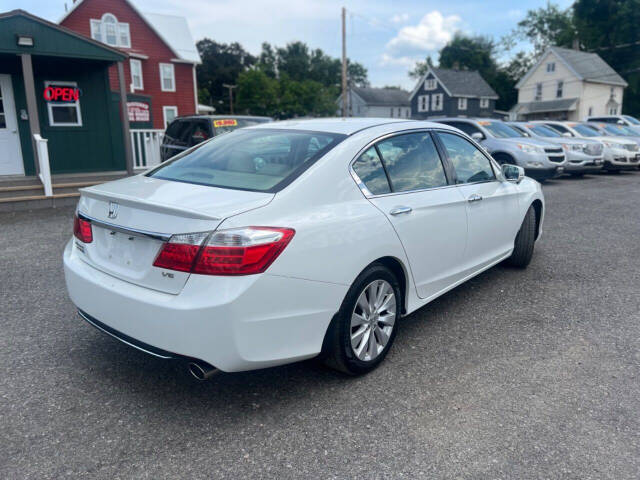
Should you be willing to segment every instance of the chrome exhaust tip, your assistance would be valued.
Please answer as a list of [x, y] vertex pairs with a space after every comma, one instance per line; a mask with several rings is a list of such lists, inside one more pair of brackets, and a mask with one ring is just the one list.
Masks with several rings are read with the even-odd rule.
[[204, 362], [198, 361], [192, 361], [194, 362], [189, 362], [188, 367], [190, 373], [197, 379], [201, 381], [207, 380], [220, 371], [212, 366]]

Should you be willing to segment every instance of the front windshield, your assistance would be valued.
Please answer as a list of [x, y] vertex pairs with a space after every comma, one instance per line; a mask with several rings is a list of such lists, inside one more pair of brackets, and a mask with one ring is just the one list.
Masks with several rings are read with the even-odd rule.
[[527, 129], [528, 128], [536, 135], [542, 137], [562, 137], [562, 135], [553, 129], [543, 125], [527, 125]]
[[624, 115], [623, 118], [624, 118], [629, 122], [634, 125], [640, 125], [640, 121], [632, 116]]
[[591, 127], [584, 125], [577, 124], [572, 126], [572, 128], [578, 132], [582, 137], [593, 137], [600, 136], [598, 132]]
[[635, 135], [634, 134], [629, 132], [624, 126], [615, 124], [604, 124], [602, 127], [606, 132], [612, 135], [625, 136]]
[[522, 137], [525, 136], [517, 130], [510, 126], [502, 122], [496, 121], [479, 121], [478, 123], [485, 128], [494, 136], [498, 138], [507, 138]]
[[178, 156], [149, 173], [150, 177], [209, 186], [263, 192], [277, 192], [298, 176], [316, 160], [326, 153], [343, 139], [345, 135], [297, 130], [265, 129], [240, 130], [216, 137]]

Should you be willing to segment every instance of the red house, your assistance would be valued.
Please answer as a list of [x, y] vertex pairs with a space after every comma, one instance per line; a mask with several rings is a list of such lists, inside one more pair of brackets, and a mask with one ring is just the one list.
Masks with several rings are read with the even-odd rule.
[[[179, 115], [188, 115], [197, 113], [197, 103], [196, 67], [201, 61], [185, 18], [178, 16], [142, 13], [129, 0], [77, 0], [59, 22], [62, 26], [118, 49], [129, 56], [124, 65], [124, 77], [127, 84], [129, 120], [134, 128], [149, 128], [164, 129], [169, 121]], [[116, 67], [111, 67], [109, 71], [111, 90], [118, 91], [118, 76]]]

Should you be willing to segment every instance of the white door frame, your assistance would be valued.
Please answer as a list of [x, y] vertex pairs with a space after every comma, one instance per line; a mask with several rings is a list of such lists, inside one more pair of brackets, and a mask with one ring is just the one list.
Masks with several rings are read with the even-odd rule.
[[[24, 163], [22, 155], [18, 121], [14, 98], [14, 94], [12, 86], [11, 77], [9, 74], [0, 74], [0, 89], [3, 103], [6, 126], [6, 129], [0, 130], [0, 132], [8, 136], [10, 143], [14, 136], [16, 156], [19, 163], [14, 164], [10, 170], [4, 170], [0, 163], [0, 176], [5, 175], [24, 175]], [[11, 161], [7, 164], [11, 167]]]

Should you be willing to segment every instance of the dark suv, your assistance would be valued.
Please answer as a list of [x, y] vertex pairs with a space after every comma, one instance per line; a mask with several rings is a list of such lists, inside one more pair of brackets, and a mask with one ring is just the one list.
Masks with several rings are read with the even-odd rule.
[[196, 115], [176, 118], [167, 128], [164, 135], [161, 147], [161, 160], [165, 161], [181, 152], [214, 136], [224, 134], [239, 128], [273, 121], [272, 117], [246, 116], [239, 116]]

